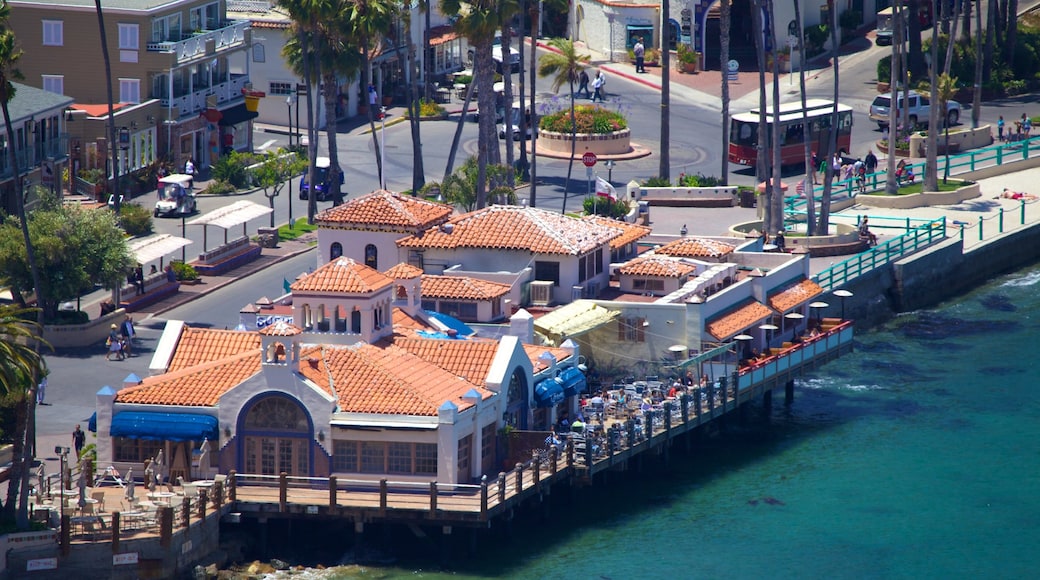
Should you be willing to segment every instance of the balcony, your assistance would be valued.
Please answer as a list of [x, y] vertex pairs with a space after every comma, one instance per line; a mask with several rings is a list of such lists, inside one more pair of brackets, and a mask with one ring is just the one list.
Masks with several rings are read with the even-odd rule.
[[[50, 139], [46, 142], [39, 142], [32, 144], [29, 150], [16, 150], [16, 157], [19, 174], [27, 173], [40, 166], [43, 161], [50, 158], [60, 162], [67, 158], [69, 138], [68, 134], [64, 133], [58, 137]], [[9, 161], [9, 154], [6, 149], [0, 151], [0, 181], [6, 181], [12, 178], [14, 174]]]
[[247, 48], [246, 32], [250, 25], [249, 21], [228, 21], [224, 27], [213, 30], [199, 32], [183, 40], [151, 43], [147, 44], [147, 51], [174, 54], [176, 58], [176, 64], [183, 64], [207, 56], [207, 45], [210, 41], [214, 41], [214, 51], [219, 52], [236, 47]]
[[244, 98], [241, 91], [249, 81], [248, 75], [240, 75], [232, 74], [230, 80], [222, 83], [218, 83], [206, 88], [201, 88], [193, 92], [171, 98], [162, 96], [158, 97], [163, 108], [178, 108], [180, 116], [197, 113], [207, 108], [207, 97], [215, 95], [218, 106]]

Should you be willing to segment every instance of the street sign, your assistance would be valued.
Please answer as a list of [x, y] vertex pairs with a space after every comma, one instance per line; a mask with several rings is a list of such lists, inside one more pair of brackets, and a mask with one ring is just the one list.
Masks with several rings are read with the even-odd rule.
[[591, 180], [593, 178], [594, 174], [594, 170], [592, 166], [587, 166], [587, 179]]
[[587, 167], [593, 167], [597, 163], [598, 159], [595, 153], [590, 151], [586, 151], [583, 155], [582, 160], [583, 164]]

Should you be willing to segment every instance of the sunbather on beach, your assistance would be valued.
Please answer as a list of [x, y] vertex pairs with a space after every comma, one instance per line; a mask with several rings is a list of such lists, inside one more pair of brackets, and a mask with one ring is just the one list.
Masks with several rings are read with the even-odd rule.
[[1012, 191], [1008, 188], [1004, 188], [1003, 193], [998, 197], [1017, 200], [1023, 199], [1028, 200], [1035, 200], [1039, 197], [1036, 195], [1025, 193]]

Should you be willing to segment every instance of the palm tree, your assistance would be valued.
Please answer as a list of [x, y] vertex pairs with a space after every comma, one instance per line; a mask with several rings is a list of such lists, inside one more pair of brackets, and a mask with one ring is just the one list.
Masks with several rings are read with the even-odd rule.
[[[667, 25], [662, 27], [661, 42], [662, 85], [661, 92], [661, 110], [659, 154], [660, 158], [659, 169], [659, 177], [670, 181], [670, 159], [669, 155], [670, 133], [670, 36], [671, 25], [666, 21]], [[661, 11], [662, 15], [670, 15], [669, 0], [662, 0]]]
[[[778, 48], [774, 23], [770, 23], [767, 32], [773, 52], [772, 67], [773, 82], [772, 86], [773, 116], [772, 133], [770, 137], [772, 154], [771, 158], [772, 174], [768, 185], [772, 192], [769, 198], [770, 208], [769, 213], [775, 216], [776, 225], [782, 229], [784, 223], [783, 202], [783, 192], [781, 183], [782, 171], [782, 160], [780, 140], [781, 125], [780, 120], [780, 92]], [[775, 7], [772, 0], [769, 0], [770, 14], [775, 14]]]
[[[933, 66], [929, 67], [930, 102], [932, 105], [929, 112], [929, 129], [926, 140], [926, 160], [923, 178], [923, 186], [925, 191], [937, 191], [937, 135], [934, 129], [938, 127], [940, 115], [940, 108], [937, 104], [938, 100], [937, 66], [939, 33], [938, 19], [934, 18], [932, 29], [932, 40], [930, 50], [930, 58]], [[948, 42], [952, 39], [947, 37]]]
[[4, 304], [0, 309], [0, 393], [7, 395], [24, 395], [24, 404], [17, 409], [17, 434], [14, 440], [13, 473], [4, 508], [6, 519], [15, 519], [20, 530], [29, 529], [28, 513], [30, 464], [34, 452], [36, 391], [40, 378], [46, 374], [46, 365], [40, 353], [40, 344], [48, 344], [39, 336], [43, 325], [26, 320], [33, 315], [40, 317], [39, 309], [27, 309]]
[[[36, 258], [35, 249], [31, 241], [25, 209], [25, 194], [18, 166], [15, 141], [10, 137], [16, 135], [11, 119], [9, 107], [16, 92], [11, 80], [22, 76], [15, 66], [22, 53], [14, 33], [9, 27], [10, 8], [6, 0], [0, 3], [0, 101], [5, 129], [10, 145], [7, 149], [9, 163], [14, 173], [14, 191], [16, 208], [38, 304], [43, 304], [41, 277]], [[24, 433], [19, 431], [14, 456], [12, 481], [18, 481], [21, 500], [18, 511], [17, 521], [20, 530], [28, 527], [27, 507], [29, 471], [28, 467], [32, 450], [26, 443], [35, 439], [35, 394], [37, 373], [29, 373], [28, 402]], [[43, 309], [36, 309], [37, 328], [43, 328]], [[35, 356], [39, 356], [39, 346], [34, 341]], [[18, 442], [22, 444], [22, 448], [17, 447]]]
[[806, 201], [806, 236], [812, 236], [814, 231], [815, 209], [814, 175], [816, 170], [812, 161], [812, 131], [808, 118], [806, 107], [805, 72], [804, 31], [800, 11], [800, 0], [793, 0], [795, 19], [798, 28], [799, 80], [802, 115], [803, 139], [803, 150], [805, 170], [803, 185]]
[[[752, 0], [751, 6], [752, 34], [754, 41], [758, 66], [759, 84], [759, 120], [757, 136], [756, 175], [756, 183], [766, 182], [768, 178], [767, 157], [766, 153], [767, 145], [766, 122], [767, 107], [765, 73], [766, 69], [761, 8], [761, 0]], [[778, 227], [771, 210], [772, 189], [766, 186], [764, 196], [766, 202], [763, 222], [767, 230], [777, 231]]]
[[[839, 59], [840, 49], [838, 35], [838, 18], [836, 10], [832, 10], [830, 24], [832, 48], [833, 86], [832, 98], [833, 104], [827, 150], [829, 155], [833, 155], [837, 152], [837, 136], [840, 129], [838, 108], [839, 96]], [[831, 187], [833, 172], [833, 165], [828, 158], [827, 169], [821, 202], [817, 232], [825, 236], [829, 231], [829, 218], [831, 198]]]
[[[519, 56], [519, 68], [518, 72], [519, 88], [519, 93], [518, 97], [522, 114], [525, 104], [526, 85], [524, 73], [526, 69], [525, 56], [524, 27], [524, 16], [527, 10], [526, 0], [519, 0], [517, 15], [519, 26], [518, 46]], [[521, 172], [521, 179], [530, 181], [530, 165], [528, 160], [525, 141], [528, 129], [528, 115], [521, 114], [519, 120], [519, 129], [522, 137], [519, 149], [519, 159], [516, 165]], [[532, 94], [535, 88], [532, 84], [531, 88]], [[532, 45], [532, 54], [534, 49]]]
[[[890, 195], [896, 195], [899, 188], [896, 172], [896, 144], [899, 138], [898, 111], [896, 105], [898, 98], [899, 81], [904, 77], [902, 73], [901, 42], [893, 41], [890, 71], [890, 104], [888, 126], [888, 149], [886, 175], [886, 193]], [[893, 9], [893, 38], [898, 39], [903, 37], [903, 14], [901, 0], [894, 0]]]
[[[349, 9], [351, 29], [361, 45], [365, 83], [371, 85], [373, 81], [372, 64], [370, 54], [375, 41], [390, 29], [394, 16], [394, 5], [392, 0], [351, 0]], [[377, 170], [381, 184], [384, 183], [382, 160], [379, 154], [380, 148], [379, 137], [375, 126], [376, 114], [375, 107], [369, 105], [368, 110], [369, 126], [373, 141]]]
[[[511, 114], [513, 102], [511, 45], [512, 31], [511, 24], [519, 11], [520, 7], [516, 0], [499, 0], [498, 6], [501, 23], [501, 38], [502, 72], [504, 87], [504, 104], [503, 123], [506, 130], [506, 165], [514, 168], [514, 157]], [[520, 149], [524, 148], [525, 132], [521, 131]], [[514, 184], [516, 174], [511, 172], [509, 179], [510, 185]]]
[[[530, 104], [529, 109], [534, 119], [536, 112], [536, 73], [537, 69], [536, 61], [537, 24], [539, 17], [539, 6], [544, 4], [540, 1], [530, 0], [529, 16], [530, 22], [531, 64], [529, 73], [530, 95]], [[534, 130], [531, 138], [530, 177], [530, 188], [529, 203], [530, 207], [536, 207], [537, 179], [537, 151], [538, 131]]]
[[[721, 44], [720, 55], [720, 67], [722, 91], [721, 95], [722, 113], [722, 143], [721, 178], [723, 186], [728, 184], [729, 161], [728, 156], [730, 137], [730, 116], [729, 112], [730, 100], [727, 65], [729, 58], [731, 17], [731, 6], [729, 0], [722, 0], [720, 4], [720, 40]], [[705, 63], [701, 63], [702, 68]]]
[[118, 179], [119, 172], [118, 153], [114, 115], [114, 100], [113, 95], [111, 67], [103, 14], [100, 0], [95, 0], [95, 6], [98, 23], [102, 53], [105, 70], [105, 78], [107, 94], [107, 108], [109, 136], [109, 151], [111, 158], [111, 168], [113, 203], [114, 212], [118, 216], [121, 210], [121, 202]]
[[[307, 183], [314, 185], [317, 144], [314, 114], [313, 90], [316, 71], [312, 70], [316, 63], [316, 57], [311, 48], [312, 45], [320, 45], [318, 26], [326, 0], [279, 0], [280, 4], [287, 10], [293, 21], [293, 30], [297, 40], [302, 66], [304, 83], [307, 88], [305, 102], [308, 127], [308, 160]], [[315, 193], [316, 188], [311, 186], [308, 202], [308, 223], [313, 223], [317, 208]]]
[[565, 213], [567, 199], [576, 151], [576, 129], [574, 83], [584, 65], [590, 61], [590, 55], [580, 55], [576, 52], [573, 40], [558, 38], [554, 38], [548, 43], [560, 52], [548, 52], [539, 59], [538, 75], [544, 78], [552, 76], [552, 89], [556, 93], [565, 83], [569, 85], [570, 93], [570, 110], [572, 139], [571, 140], [571, 154], [569, 158], [567, 176], [564, 187], [564, 195], [561, 213]]
[[[495, 33], [501, 26], [495, 0], [477, 0], [466, 4], [461, 0], [441, 0], [442, 13], [450, 17], [457, 17], [455, 25], [457, 31], [468, 39], [474, 53], [474, 76], [473, 81], [477, 89], [479, 127], [478, 132], [478, 179], [476, 197], [478, 210], [486, 205], [486, 172], [488, 163], [497, 163], [500, 158], [495, 131], [495, 98], [493, 88], [493, 78], [494, 66], [492, 55], [492, 44]], [[494, 139], [495, 147], [490, 146]]]

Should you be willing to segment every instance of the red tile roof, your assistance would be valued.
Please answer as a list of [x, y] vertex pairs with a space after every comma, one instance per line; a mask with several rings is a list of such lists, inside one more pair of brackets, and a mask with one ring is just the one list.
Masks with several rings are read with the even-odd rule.
[[[118, 392], [115, 399], [116, 403], [179, 406], [215, 406], [221, 395], [260, 371], [260, 352], [245, 352], [144, 379], [141, 384], [123, 389]], [[242, 333], [257, 337], [257, 333]]]
[[524, 343], [522, 346], [533, 366], [533, 372], [538, 373], [545, 369], [548, 365], [542, 362], [538, 357], [546, 351], [550, 352], [557, 360], [557, 362], [563, 361], [571, 356], [568, 350], [560, 348], [528, 344]]
[[612, 219], [601, 216], [587, 216], [583, 219], [620, 231], [621, 235], [611, 241], [610, 245], [612, 250], [617, 250], [629, 244], [637, 241], [647, 236], [652, 232], [652, 228], [645, 226]]
[[783, 313], [810, 300], [823, 293], [823, 289], [814, 281], [808, 279], [804, 279], [799, 282], [769, 296], [768, 301], [770, 306], [778, 312]]
[[274, 324], [265, 327], [259, 330], [259, 334], [266, 336], [294, 336], [302, 333], [304, 331], [301, 328], [291, 323], [280, 320]]
[[412, 229], [424, 229], [445, 222], [452, 213], [452, 208], [447, 205], [384, 190], [380, 190], [323, 211], [316, 216], [316, 222], [320, 227], [347, 228], [354, 226], [394, 226]]
[[406, 351], [478, 386], [484, 386], [492, 361], [499, 348], [498, 341], [475, 341], [419, 338], [395, 338], [392, 344]]
[[365, 294], [375, 292], [392, 285], [394, 280], [365, 265], [345, 257], [340, 257], [323, 265], [313, 272], [299, 279], [289, 286], [294, 293], [303, 292], [330, 292], [356, 294]]
[[710, 319], [706, 325], [707, 332], [718, 340], [725, 340], [753, 326], [768, 317], [775, 313], [769, 308], [757, 301], [750, 301], [729, 312]]
[[517, 206], [496, 205], [452, 218], [448, 225], [429, 229], [420, 236], [413, 235], [397, 241], [400, 247], [453, 249], [466, 248], [527, 251], [538, 254], [580, 255], [593, 250], [622, 235], [618, 229], [540, 209]]
[[421, 269], [403, 262], [397, 264], [384, 272], [385, 275], [391, 278], [403, 280], [406, 279], [412, 279], [420, 277], [423, 273]]
[[410, 315], [400, 308], [393, 308], [392, 313], [392, 322], [395, 333], [403, 334], [409, 331], [423, 330], [426, 331], [435, 331], [436, 329], [430, 326], [421, 320]]
[[687, 277], [696, 271], [696, 266], [683, 262], [678, 259], [665, 256], [649, 255], [644, 257], [634, 259], [618, 269], [618, 274], [630, 276], [645, 276], [675, 278]]
[[692, 258], [719, 258], [733, 252], [735, 245], [707, 238], [687, 237], [676, 240], [656, 249], [654, 253], [670, 256]]
[[497, 299], [507, 294], [510, 290], [510, 285], [488, 281], [472, 277], [423, 275], [421, 291], [423, 298], [482, 301]]
[[201, 364], [219, 360], [246, 352], [260, 353], [260, 335], [254, 332], [200, 328], [191, 327], [186, 325], [183, 329], [175, 350], [166, 372], [172, 372], [192, 367]]
[[388, 415], [436, 416], [438, 408], [446, 401], [452, 401], [461, 411], [472, 405], [462, 400], [462, 395], [474, 388], [484, 399], [494, 396], [492, 392], [459, 377], [399, 347], [387, 344], [379, 345], [360, 344], [348, 347], [329, 347], [325, 352], [326, 363], [331, 372], [333, 389], [337, 392], [339, 411]]

